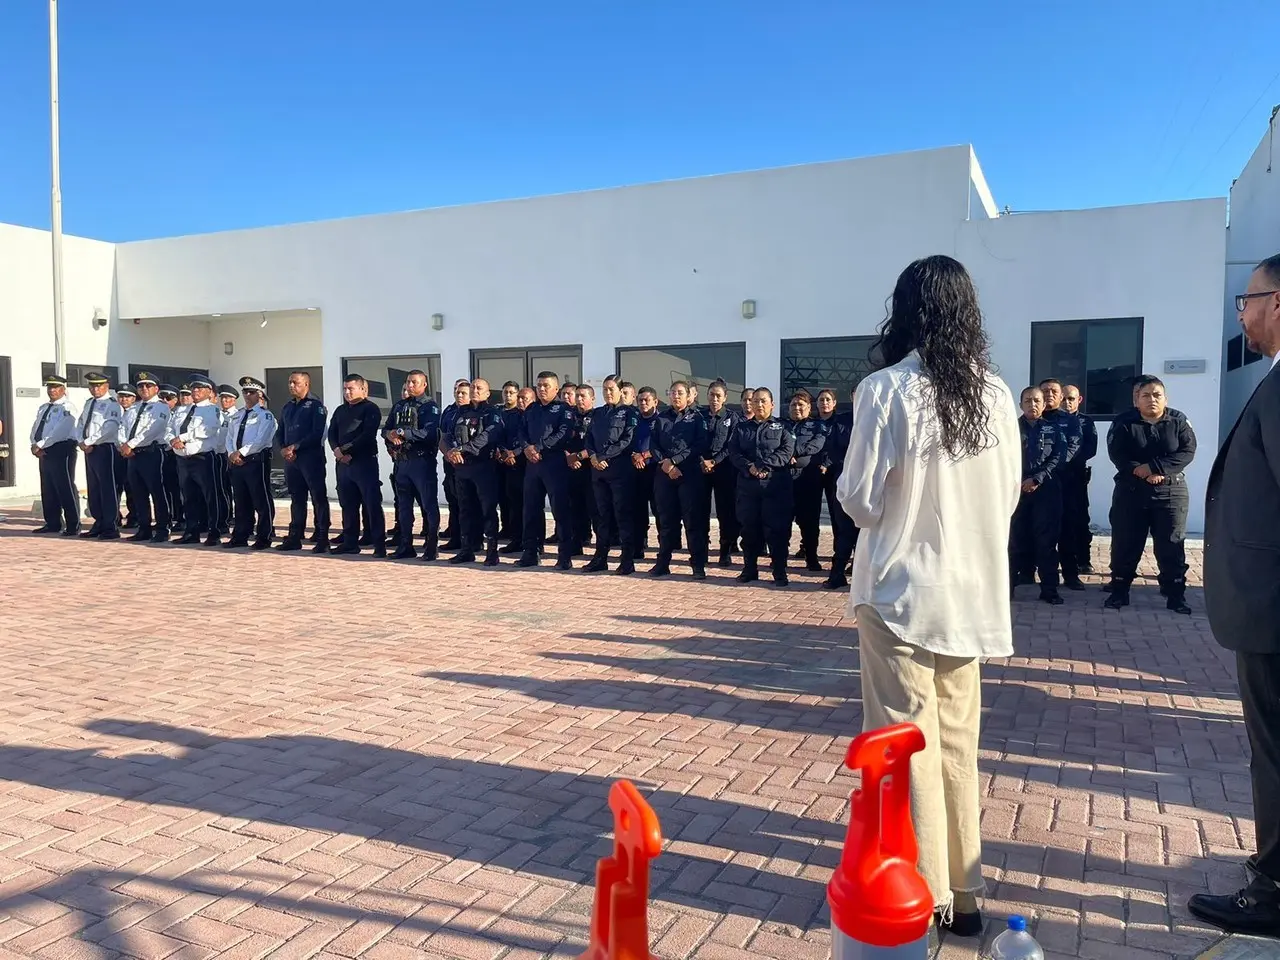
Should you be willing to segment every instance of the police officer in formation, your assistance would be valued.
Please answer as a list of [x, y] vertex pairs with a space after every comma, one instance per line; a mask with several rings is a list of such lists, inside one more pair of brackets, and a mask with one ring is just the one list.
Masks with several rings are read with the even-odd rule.
[[219, 531], [223, 524], [216, 462], [213, 456], [221, 425], [220, 411], [212, 400], [215, 385], [206, 377], [198, 375], [190, 379], [191, 404], [177, 408], [171, 417], [167, 443], [177, 458], [177, 471], [180, 483], [185, 522], [185, 533], [177, 542], [184, 545], [197, 543], [204, 534], [205, 544], [211, 546], [220, 543]]
[[713, 498], [718, 524], [718, 563], [722, 568], [730, 565], [740, 537], [740, 530], [736, 513], [737, 470], [728, 459], [730, 440], [740, 419], [737, 411], [727, 405], [727, 387], [723, 380], [717, 379], [712, 382], [708, 390], [708, 404], [702, 411], [708, 425], [708, 444], [700, 466], [707, 479], [704, 491], [704, 511], [710, 517]]
[[1082, 396], [1078, 386], [1069, 384], [1063, 388], [1062, 408], [1078, 419], [1081, 429], [1081, 446], [1074, 463], [1077, 468], [1069, 473], [1064, 488], [1064, 548], [1072, 553], [1077, 573], [1093, 573], [1091, 556], [1092, 534], [1090, 527], [1090, 506], [1088, 489], [1092, 473], [1089, 463], [1097, 454], [1098, 444], [1097, 428], [1092, 418], [1081, 410]]
[[119, 449], [128, 466], [128, 483], [134, 491], [138, 528], [128, 539], [132, 541], [168, 542], [173, 521], [164, 476], [170, 408], [167, 402], [160, 398], [160, 386], [153, 375], [145, 371], [139, 373], [136, 379], [137, 402], [126, 411], [122, 422], [123, 436]]
[[275, 417], [266, 406], [265, 384], [253, 377], [242, 377], [239, 383], [245, 404], [228, 425], [226, 445], [235, 509], [235, 523], [225, 548], [249, 547], [260, 550], [270, 547], [274, 532], [274, 503], [270, 490], [270, 478], [273, 444], [277, 428]]
[[[397, 523], [400, 534], [399, 546], [395, 552], [397, 559], [417, 556], [413, 543], [414, 520], [413, 505], [415, 501], [422, 505], [425, 524], [422, 560], [437, 559], [440, 522], [437, 491], [439, 484], [437, 465], [441, 439], [441, 411], [427, 390], [427, 376], [422, 370], [413, 370], [407, 375], [405, 385], [406, 395], [394, 405], [383, 425], [383, 436], [399, 463], [396, 488], [400, 495]], [[460, 541], [460, 526], [455, 522], [450, 542]], [[375, 546], [383, 543], [381, 530], [373, 532]], [[369, 510], [381, 515], [380, 499], [375, 510], [371, 502]]]
[[624, 576], [634, 573], [634, 538], [635, 470], [631, 457], [639, 414], [635, 407], [623, 405], [619, 378], [610, 375], [603, 383], [603, 405], [593, 413], [585, 439], [585, 451], [588, 457], [592, 490], [599, 518], [595, 553], [584, 569], [588, 572], [608, 571], [609, 552], [615, 545], [620, 547], [620, 558], [615, 573]]
[[812, 417], [813, 397], [807, 391], [801, 390], [792, 396], [789, 406], [790, 428], [795, 438], [795, 446], [791, 470], [793, 481], [793, 516], [795, 525], [800, 529], [801, 542], [796, 557], [805, 559], [807, 571], [816, 572], [823, 570], [817, 554], [823, 493], [822, 455], [828, 444], [830, 425], [826, 419]]
[[109, 380], [95, 371], [84, 376], [91, 397], [77, 420], [76, 431], [80, 450], [85, 456], [87, 488], [90, 514], [94, 520], [89, 529], [79, 536], [106, 539], [120, 539], [118, 524], [120, 495], [116, 482], [116, 447], [119, 442], [123, 410], [118, 401], [109, 396]]
[[705, 509], [705, 476], [701, 467], [709, 440], [707, 422], [694, 403], [694, 392], [689, 382], [677, 380], [670, 385], [668, 409], [658, 416], [650, 441], [652, 460], [657, 464], [654, 479], [654, 496], [657, 507], [659, 547], [656, 563], [649, 573], [653, 577], [668, 576], [673, 552], [678, 547], [682, 523], [688, 543], [693, 579], [704, 580], [709, 544], [709, 515]]
[[499, 561], [499, 532], [498, 507], [500, 488], [497, 462], [493, 456], [502, 438], [502, 420], [497, 410], [487, 402], [487, 396], [473, 398], [473, 385], [464, 381], [455, 388], [455, 399], [458, 408], [451, 433], [442, 433], [441, 440], [445, 461], [453, 466], [456, 496], [460, 514], [457, 521], [461, 543], [459, 551], [449, 562], [455, 564], [476, 562], [477, 552], [484, 548], [484, 566], [496, 566]]
[[31, 453], [38, 458], [44, 524], [34, 532], [42, 534], [60, 533], [68, 537], [79, 534], [80, 501], [74, 481], [78, 449], [77, 412], [66, 398], [66, 379], [57, 375], [49, 375], [45, 381], [47, 401], [39, 407], [30, 437]]
[[279, 422], [281, 449], [284, 465], [285, 482], [290, 496], [290, 522], [285, 536], [275, 549], [283, 551], [294, 551], [302, 548], [307, 521], [308, 500], [313, 510], [314, 545], [311, 550], [316, 553], [328, 552], [331, 521], [327, 487], [327, 460], [324, 447], [327, 412], [321, 400], [312, 394], [310, 374], [302, 371], [295, 371], [290, 374], [288, 385], [291, 398], [282, 408]]
[[570, 539], [572, 516], [569, 494], [569, 465], [565, 456], [576, 426], [573, 409], [561, 401], [558, 376], [550, 371], [543, 371], [536, 378], [536, 401], [527, 408], [519, 425], [519, 445], [523, 447], [527, 463], [524, 490], [524, 516], [523, 551], [516, 564], [525, 568], [539, 564], [543, 536], [545, 500], [550, 499], [556, 529], [561, 535], [557, 543], [557, 569], [572, 569]]
[[[125, 512], [119, 523], [119, 530], [132, 530], [138, 528], [135, 493], [128, 481], [128, 463], [117, 444], [113, 449], [113, 460], [116, 486], [119, 491], [123, 491], [125, 506]], [[137, 401], [136, 391], [131, 385], [123, 384], [116, 389], [116, 398], [122, 409], [121, 428], [119, 432], [119, 440], [124, 441], [125, 420], [129, 411]]]
[[1079, 538], [1078, 529], [1082, 522], [1087, 527], [1087, 514], [1082, 517], [1078, 513], [1079, 499], [1078, 488], [1084, 482], [1086, 458], [1093, 455], [1083, 447], [1083, 426], [1079, 417], [1064, 407], [1064, 387], [1058, 379], [1049, 378], [1042, 381], [1039, 386], [1044, 404], [1042, 418], [1058, 427], [1065, 439], [1065, 455], [1056, 476], [1062, 502], [1062, 512], [1058, 533], [1057, 554], [1062, 573], [1062, 582], [1069, 590], [1084, 590], [1084, 585], [1080, 582], [1076, 546]]
[[1113, 422], [1107, 436], [1108, 454], [1117, 470], [1110, 516], [1112, 531], [1109, 595], [1104, 606], [1117, 610], [1130, 603], [1130, 590], [1148, 535], [1152, 538], [1161, 593], [1166, 597], [1168, 609], [1186, 615], [1192, 612], [1185, 598], [1186, 585], [1185, 530], [1189, 499], [1184, 473], [1196, 454], [1196, 438], [1191, 425], [1183, 413], [1167, 406], [1166, 387], [1158, 377], [1146, 375], [1139, 378], [1134, 389], [1134, 408], [1121, 414]]
[[231, 485], [230, 466], [226, 448], [227, 430], [237, 411], [238, 391], [234, 386], [227, 384], [220, 384], [217, 389], [216, 401], [219, 407], [220, 421], [220, 431], [214, 452], [218, 470], [218, 491], [221, 504], [221, 515], [222, 523], [218, 531], [221, 536], [228, 535], [235, 514], [233, 489]]
[[793, 508], [792, 463], [795, 451], [795, 438], [789, 429], [773, 416], [774, 401], [771, 389], [761, 387], [752, 391], [751, 402], [753, 418], [739, 423], [731, 440], [729, 457], [739, 472], [736, 502], [737, 518], [742, 527], [744, 568], [737, 578], [742, 583], [758, 580], [758, 560], [767, 547], [771, 563], [774, 583], [785, 587], [789, 580], [786, 567]]
[[[337, 554], [358, 554], [360, 550], [360, 525], [363, 514], [375, 558], [386, 557], [386, 536], [377, 453], [382, 417], [378, 404], [368, 399], [368, 383], [362, 375], [351, 373], [344, 378], [343, 390], [344, 402], [331, 416], [326, 438], [335, 460], [337, 491], [342, 514], [342, 540], [332, 551]], [[408, 544], [412, 550], [412, 523], [403, 528]], [[399, 435], [397, 447], [403, 446], [404, 437]], [[412, 520], [412, 506], [408, 509]]]
[[[169, 445], [167, 435], [175, 419], [184, 416], [189, 404], [179, 404], [179, 389], [169, 384], [160, 384], [158, 397], [168, 410], [166, 424], [166, 436], [163, 443], [162, 472], [165, 493], [171, 525], [174, 530], [185, 528], [185, 513], [182, 486], [177, 467], [178, 456]], [[190, 393], [189, 388], [182, 391], [189, 399]]]
[[1068, 437], [1058, 422], [1045, 417], [1045, 396], [1040, 387], [1029, 386], [1022, 391], [1020, 398], [1022, 413], [1019, 423], [1022, 442], [1022, 483], [1020, 499], [1012, 519], [1010, 540], [1011, 591], [1020, 585], [1034, 583], [1038, 571], [1041, 600], [1052, 605], [1063, 604], [1058, 588], [1058, 545], [1062, 527], [1063, 497], [1061, 477], [1067, 461]]
[[[834, 390], [824, 388], [818, 395], [819, 416], [829, 424], [827, 443], [821, 458], [820, 470], [823, 476], [823, 490], [833, 530], [833, 554], [828, 577], [824, 584], [827, 589], [840, 589], [849, 586], [846, 571], [857, 545], [858, 529], [841, 506], [836, 492], [849, 446], [853, 423], [851, 409], [837, 411], [837, 399]], [[850, 390], [850, 401], [856, 391]]]

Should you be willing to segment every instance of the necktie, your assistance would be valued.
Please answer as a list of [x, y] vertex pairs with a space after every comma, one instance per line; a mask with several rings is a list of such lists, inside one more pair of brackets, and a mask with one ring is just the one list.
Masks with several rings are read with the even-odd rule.
[[186, 433], [188, 428], [192, 421], [195, 415], [196, 405], [192, 404], [183, 422], [180, 433]]
[[47, 403], [44, 407], [37, 425], [35, 437], [35, 441], [38, 442], [43, 439], [43, 434], [46, 422], [54, 406], [54, 403]]
[[82, 440], [86, 440], [89, 432], [96, 403], [97, 398], [92, 398], [86, 412], [82, 436]]
[[249, 409], [247, 408], [243, 411], [236, 438], [236, 444], [237, 450], [243, 446], [243, 440], [247, 424]]
[[143, 402], [140, 406], [138, 411], [132, 424], [128, 435], [127, 440], [132, 441], [136, 434], [143, 415], [146, 411], [148, 406], [148, 402]]

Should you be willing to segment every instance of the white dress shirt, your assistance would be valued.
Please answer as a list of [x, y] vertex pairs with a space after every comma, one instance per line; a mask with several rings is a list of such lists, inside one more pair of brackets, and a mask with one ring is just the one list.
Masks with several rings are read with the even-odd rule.
[[990, 445], [978, 455], [955, 461], [940, 446], [939, 429], [918, 355], [914, 351], [899, 363], [870, 375], [859, 384], [854, 400], [851, 439], [836, 494], [841, 505], [861, 531], [853, 566], [850, 612], [862, 603], [873, 607], [892, 631], [906, 643], [934, 653], [963, 658], [1005, 656], [1013, 654], [1010, 597], [1009, 538], [1012, 515], [1020, 498], [1022, 455], [1016, 408], [1008, 387], [993, 374], [987, 374]]
[[56, 401], [48, 401], [39, 407], [30, 435], [30, 443], [42, 450], [52, 444], [68, 440], [78, 440], [77, 425], [77, 412], [64, 396]]
[[219, 408], [210, 400], [202, 400], [186, 408], [180, 417], [176, 409], [170, 420], [170, 429], [174, 439], [182, 441], [184, 447], [175, 451], [179, 457], [189, 457], [214, 451], [213, 445], [219, 430]]
[[217, 453], [226, 455], [226, 441], [228, 428], [239, 412], [237, 407], [233, 406], [226, 409], [219, 408], [219, 429], [214, 448]]
[[166, 403], [158, 399], [144, 401], [140, 399], [126, 413], [122, 433], [122, 445], [132, 450], [158, 445], [163, 447], [167, 445], [170, 411]]
[[270, 448], [277, 429], [277, 423], [271, 412], [264, 406], [259, 404], [239, 410], [226, 430], [225, 450], [229, 454], [237, 451], [244, 458]]
[[91, 397], [77, 420], [77, 438], [88, 447], [103, 444], [117, 445], [121, 437], [120, 430], [123, 418], [123, 411], [118, 402], [108, 395], [100, 398]]

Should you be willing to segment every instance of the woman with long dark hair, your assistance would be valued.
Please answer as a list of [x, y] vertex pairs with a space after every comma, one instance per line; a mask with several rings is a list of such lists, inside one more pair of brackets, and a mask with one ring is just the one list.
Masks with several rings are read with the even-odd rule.
[[1021, 485], [1021, 446], [1013, 395], [991, 369], [989, 345], [974, 285], [963, 265], [948, 256], [932, 256], [911, 263], [898, 278], [875, 351], [884, 366], [861, 381], [855, 393], [850, 441], [838, 487], [840, 505], [862, 531], [852, 573], [850, 608], [858, 623], [865, 729], [912, 721], [924, 732], [927, 747], [912, 760], [911, 802], [919, 849], [918, 868], [932, 889], [939, 924], [957, 935], [976, 936], [983, 930], [977, 897], [982, 891], [977, 754], [981, 704], [979, 659], [1013, 654], [1008, 559], [1010, 525]]

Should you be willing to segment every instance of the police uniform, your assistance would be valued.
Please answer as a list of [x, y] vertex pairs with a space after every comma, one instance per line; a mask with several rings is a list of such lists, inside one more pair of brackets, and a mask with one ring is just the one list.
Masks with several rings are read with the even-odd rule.
[[706, 474], [707, 482], [703, 487], [707, 515], [710, 516], [713, 498], [718, 528], [720, 566], [729, 566], [740, 535], [735, 506], [737, 470], [728, 460], [729, 442], [741, 418], [740, 414], [726, 405], [718, 413], [713, 413], [709, 405], [701, 409], [708, 428], [708, 443], [704, 458], [713, 464], [712, 472]]
[[279, 421], [281, 448], [294, 447], [294, 460], [285, 459], [284, 472], [290, 499], [290, 524], [285, 538], [277, 547], [282, 550], [300, 550], [306, 526], [308, 499], [312, 507], [316, 544], [313, 552], [326, 552], [329, 546], [330, 510], [327, 489], [327, 463], [324, 446], [327, 412], [322, 402], [310, 392], [302, 398], [291, 398], [283, 407]]
[[[175, 453], [184, 509], [185, 534], [175, 542], [184, 545], [200, 542], [201, 533], [206, 534], [205, 544], [213, 546], [221, 542], [219, 531], [222, 525], [217, 465], [213, 455], [220, 430], [220, 412], [212, 400], [207, 399], [177, 408], [170, 419], [169, 446]], [[197, 376], [190, 380], [191, 386], [203, 386], [212, 391], [215, 385], [207, 377]]]
[[806, 570], [820, 572], [822, 568], [818, 558], [818, 545], [823, 489], [822, 456], [828, 439], [830, 422], [813, 416], [802, 421], [789, 421], [795, 440], [794, 463], [791, 469], [793, 481], [793, 519], [801, 534], [801, 553], [806, 561]]
[[[396, 557], [414, 556], [413, 537], [414, 522], [413, 507], [415, 499], [421, 504], [425, 520], [423, 560], [435, 560], [438, 554], [440, 515], [438, 500], [439, 477], [437, 467], [440, 446], [441, 416], [438, 405], [427, 392], [418, 397], [408, 397], [397, 401], [387, 417], [383, 429], [388, 438], [398, 438], [401, 442], [391, 447], [399, 461], [396, 474], [397, 506], [397, 525], [400, 535]], [[455, 525], [455, 532], [460, 532], [460, 526]]]
[[221, 402], [225, 397], [234, 400], [239, 399], [239, 392], [233, 385], [223, 384], [218, 386], [216, 398], [218, 402], [220, 423], [218, 436], [215, 444], [214, 455], [218, 469], [218, 491], [221, 507], [222, 526], [218, 532], [222, 535], [228, 534], [235, 515], [233, 492], [231, 482], [228, 455], [226, 451], [227, 430], [238, 412], [234, 403], [229, 407], [222, 406]]
[[[78, 446], [77, 413], [64, 394], [58, 401], [50, 400], [39, 406], [29, 439], [33, 452], [38, 457], [44, 525], [34, 533], [62, 533], [70, 537], [79, 533], [80, 501], [74, 481]], [[65, 378], [51, 374], [45, 380], [45, 387], [67, 386]]]
[[1062, 526], [1062, 486], [1060, 476], [1067, 454], [1067, 438], [1059, 424], [1042, 417], [1033, 422], [1019, 417], [1022, 448], [1023, 481], [1032, 480], [1039, 485], [1035, 491], [1022, 493], [1011, 523], [1010, 544], [1010, 561], [1013, 585], [1034, 582], [1034, 571], [1038, 570], [1040, 578], [1040, 598], [1051, 604], [1060, 604], [1062, 600], [1058, 592], [1058, 542]]
[[498, 545], [498, 504], [500, 497], [499, 474], [494, 452], [502, 431], [500, 413], [490, 404], [485, 403], [458, 409], [452, 433], [442, 434], [441, 443], [446, 452], [456, 451], [462, 455], [462, 463], [454, 463], [455, 491], [460, 513], [458, 521], [462, 543], [460, 552], [449, 561], [455, 564], [473, 562], [482, 545], [485, 551], [484, 565], [493, 566], [499, 562]]
[[[1185, 529], [1189, 498], [1184, 473], [1196, 453], [1196, 438], [1190, 423], [1182, 412], [1168, 407], [1160, 420], [1149, 424], [1135, 408], [1124, 412], [1113, 421], [1107, 437], [1108, 454], [1117, 468], [1110, 518], [1112, 529], [1111, 558], [1111, 594], [1105, 605], [1116, 609], [1129, 603], [1129, 591], [1149, 533], [1152, 540], [1162, 593], [1166, 596], [1168, 608], [1183, 613], [1191, 612], [1185, 601]], [[1157, 485], [1133, 475], [1134, 468], [1144, 465], [1166, 479]]]
[[622, 548], [617, 574], [628, 575], [634, 572], [634, 511], [636, 473], [631, 458], [639, 414], [633, 406], [606, 404], [594, 410], [585, 440], [585, 448], [590, 457], [604, 464], [604, 470], [597, 470], [588, 459], [583, 469], [590, 469], [591, 486], [599, 517], [595, 554], [584, 569], [589, 572], [607, 570], [608, 552], [616, 544]]
[[598, 533], [598, 511], [593, 493], [590, 462], [583, 455], [586, 449], [586, 435], [590, 428], [594, 411], [582, 412], [573, 407], [575, 427], [565, 452], [571, 455], [569, 482], [572, 516], [571, 536], [573, 555], [582, 555], [584, 546], [591, 542], [593, 533]]
[[[134, 419], [130, 414], [137, 406], [137, 395], [133, 385], [123, 384], [116, 388], [115, 393], [122, 410], [121, 420], [118, 432], [118, 443], [113, 446], [113, 466], [117, 491], [123, 495], [125, 506], [124, 516], [119, 523], [120, 529], [136, 529], [138, 525], [134, 490], [128, 481], [128, 462], [119, 450]], [[127, 410], [122, 398], [133, 398], [133, 402]], [[117, 502], [117, 514], [120, 506]]]
[[[455, 470], [452, 464], [446, 461], [443, 464], [443, 477], [441, 483], [446, 502], [448, 517], [446, 527], [438, 536], [446, 540], [445, 549], [455, 549], [461, 547], [461, 527], [459, 521], [460, 508], [458, 503]], [[454, 402], [447, 405], [438, 416], [440, 434], [452, 434], [460, 406]], [[433, 500], [437, 499], [433, 493]]]
[[[176, 403], [171, 409], [166, 405], [169, 428], [164, 439], [162, 467], [163, 479], [171, 526], [175, 531], [185, 527], [185, 505], [182, 484], [178, 474], [177, 455], [169, 444], [173, 429], [182, 420], [190, 404]], [[179, 396], [178, 389], [168, 384], [161, 384], [158, 396], [162, 402], [170, 398], [176, 401]], [[186, 393], [190, 400], [189, 390]]]
[[377, 451], [379, 431], [383, 419], [378, 405], [365, 397], [355, 403], [345, 402], [332, 411], [326, 441], [336, 456], [350, 456], [350, 462], [344, 463], [339, 460], [336, 465], [337, 492], [342, 513], [342, 541], [333, 552], [343, 554], [358, 554], [360, 550], [360, 522], [363, 514], [375, 556], [386, 557], [385, 520], [383, 510]]
[[[120, 448], [128, 464], [128, 482], [134, 492], [138, 523], [138, 530], [127, 539], [134, 541], [168, 542], [172, 517], [163, 473], [167, 446], [166, 440], [170, 413], [168, 405], [157, 396], [148, 401], [140, 400], [125, 412], [124, 435]], [[135, 380], [138, 386], [159, 386], [150, 372], [140, 372]]]
[[[80, 536], [106, 539], [118, 539], [119, 495], [116, 479], [116, 445], [120, 440], [120, 428], [124, 413], [118, 402], [107, 393], [100, 397], [91, 396], [77, 420], [77, 438], [85, 455], [89, 512], [93, 519], [91, 528]], [[108, 379], [100, 373], [93, 372], [84, 374], [84, 381], [91, 386], [109, 385]]]
[[1098, 441], [1097, 428], [1092, 418], [1082, 413], [1076, 413], [1081, 427], [1081, 447], [1074, 462], [1075, 468], [1068, 479], [1068, 484], [1064, 492], [1064, 519], [1066, 546], [1074, 556], [1076, 569], [1080, 572], [1092, 572], [1091, 546], [1093, 537], [1090, 527], [1089, 485], [1091, 478], [1091, 468], [1088, 462], [1097, 455]]
[[[729, 458], [739, 472], [735, 511], [742, 526], [744, 568], [737, 578], [741, 583], [758, 579], [758, 558], [768, 545], [774, 581], [780, 585], [789, 583], [786, 568], [792, 516], [792, 477], [790, 469], [795, 447], [794, 437], [781, 421], [772, 417], [763, 421], [756, 420], [744, 421], [737, 426], [730, 442]], [[760, 476], [750, 474], [753, 467]]]
[[846, 410], [835, 414], [830, 418], [826, 444], [821, 457], [821, 464], [825, 471], [823, 475], [823, 489], [833, 530], [834, 549], [829, 575], [823, 586], [829, 589], [840, 589], [849, 585], [845, 571], [856, 547], [859, 530], [839, 503], [837, 489], [847, 453], [853, 425], [852, 410]]
[[500, 538], [508, 540], [508, 544], [500, 551], [504, 553], [518, 553], [523, 551], [523, 489], [526, 466], [526, 459], [520, 441], [523, 412], [517, 406], [500, 411], [502, 440], [498, 441], [501, 449], [513, 451], [515, 463], [500, 462], [499, 467], [500, 481], [503, 487]]
[[569, 468], [564, 454], [575, 426], [574, 410], [556, 398], [548, 403], [534, 402], [526, 410], [521, 426], [520, 440], [522, 448], [532, 446], [541, 458], [527, 463], [525, 477], [523, 551], [517, 565], [532, 566], [537, 565], [542, 544], [541, 534], [545, 527], [544, 503], [549, 496], [556, 529], [561, 535], [557, 543], [558, 555], [557, 568], [572, 569], [570, 536], [572, 518], [569, 494]]
[[1079, 417], [1061, 408], [1045, 409], [1042, 419], [1054, 424], [1063, 433], [1065, 444], [1065, 456], [1056, 473], [1063, 505], [1056, 552], [1062, 572], [1063, 582], [1071, 589], [1084, 589], [1079, 579], [1078, 558], [1076, 547], [1078, 539], [1077, 528], [1079, 524], [1077, 489], [1084, 467], [1081, 457], [1083, 446], [1083, 426]]
[[650, 418], [639, 414], [635, 430], [634, 452], [644, 460], [637, 470], [634, 483], [633, 518], [633, 555], [635, 559], [643, 559], [647, 546], [651, 507], [657, 520], [656, 504], [654, 500], [654, 488], [657, 464], [652, 457], [651, 446], [652, 433], [656, 425], [658, 415], [656, 411]]
[[[227, 429], [225, 448], [228, 457], [236, 516], [230, 539], [225, 546], [231, 548], [249, 545], [254, 549], [267, 549], [274, 535], [274, 503], [270, 489], [273, 442], [277, 429], [276, 419], [266, 405], [265, 385], [255, 378], [247, 376], [238, 380], [241, 391], [257, 391], [260, 400], [252, 406], [247, 405], [236, 413]], [[248, 538], [251, 531], [255, 537], [250, 545]]]
[[700, 411], [692, 406], [680, 412], [671, 407], [658, 416], [651, 438], [651, 450], [657, 471], [654, 480], [654, 495], [659, 517], [659, 550], [656, 564], [650, 571], [651, 577], [669, 574], [672, 555], [679, 543], [682, 521], [688, 543], [693, 579], [704, 579], [709, 547], [709, 515], [706, 510], [705, 495], [706, 480], [701, 468], [701, 461], [707, 449], [708, 427]]

